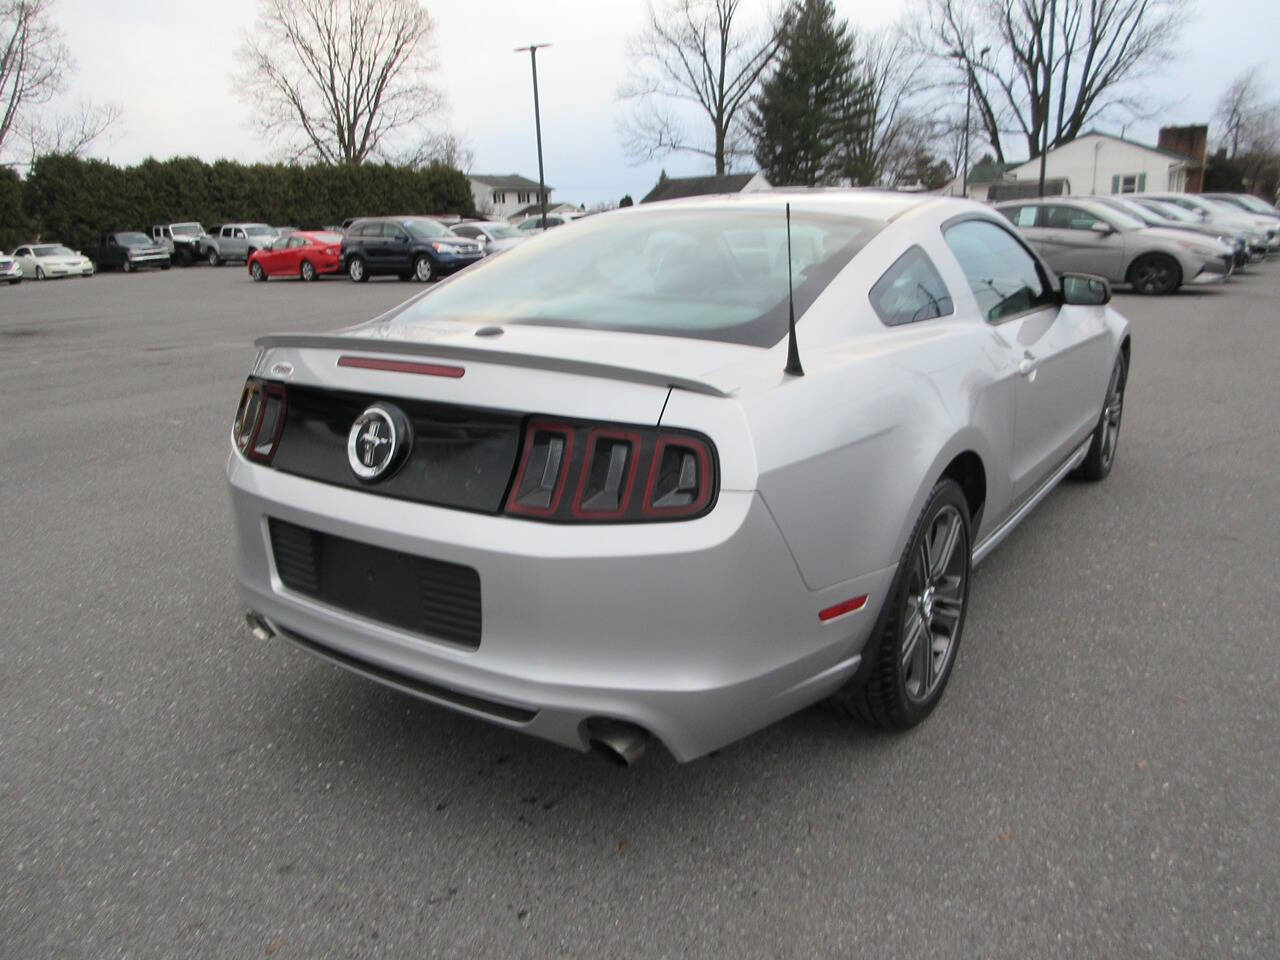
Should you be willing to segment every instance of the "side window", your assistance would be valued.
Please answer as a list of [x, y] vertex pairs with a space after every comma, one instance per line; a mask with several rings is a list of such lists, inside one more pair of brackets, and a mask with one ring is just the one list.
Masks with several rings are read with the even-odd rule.
[[454, 233], [460, 236], [473, 239], [478, 236], [478, 232], [477, 228], [460, 225], [452, 228]]
[[883, 323], [889, 326], [901, 325], [951, 315], [954, 311], [953, 302], [944, 282], [926, 253], [919, 246], [913, 246], [897, 260], [872, 287], [869, 294], [871, 303]]
[[393, 239], [398, 242], [409, 242], [409, 237], [406, 231], [398, 226], [394, 225], [388, 225], [389, 235]]
[[246, 239], [246, 232], [242, 229], [236, 229], [234, 232], [234, 237], [238, 239]]
[[1001, 208], [1000, 211], [1016, 226], [1023, 229], [1036, 227], [1037, 213], [1040, 208], [1034, 205]]
[[14, 257], [21, 257], [30, 256], [30, 252], [28, 248], [24, 247], [21, 247], [14, 251]]
[[947, 244], [959, 263], [981, 311], [988, 322], [995, 323], [1054, 302], [1054, 297], [1041, 274], [1037, 262], [1015, 237], [1002, 227], [984, 219], [965, 220], [945, 230], [944, 235]]
[[1054, 229], [1079, 230], [1084, 231], [1090, 229], [1093, 223], [1098, 221], [1098, 217], [1083, 209], [1072, 205], [1056, 204], [1045, 206], [1045, 226]]
[[306, 242], [305, 238], [296, 236], [288, 237], [287, 248], [291, 249], [298, 248], [305, 246]]

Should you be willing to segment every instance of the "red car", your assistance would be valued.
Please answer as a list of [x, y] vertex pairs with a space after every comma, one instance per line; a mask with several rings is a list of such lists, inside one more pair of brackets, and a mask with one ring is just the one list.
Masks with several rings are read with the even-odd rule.
[[320, 275], [340, 272], [341, 235], [330, 232], [300, 231], [283, 236], [274, 241], [269, 248], [254, 252], [248, 259], [248, 271], [255, 281], [264, 281], [273, 276], [288, 276], [299, 277], [305, 281], [311, 281]]

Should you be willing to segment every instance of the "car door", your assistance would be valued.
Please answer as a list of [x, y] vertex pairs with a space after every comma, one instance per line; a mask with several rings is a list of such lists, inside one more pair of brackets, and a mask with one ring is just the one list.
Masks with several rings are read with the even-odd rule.
[[1043, 242], [1041, 222], [1041, 207], [1037, 204], [1023, 204], [1019, 205], [1002, 206], [998, 209], [1014, 224], [1032, 249], [1041, 252]]
[[114, 266], [123, 266], [126, 256], [126, 252], [120, 245], [115, 235], [106, 235], [102, 247], [102, 261], [105, 265]]
[[1107, 359], [1099, 359], [1107, 329], [1101, 308], [1062, 307], [1050, 275], [1013, 231], [983, 216], [953, 222], [944, 232], [946, 242], [958, 262], [991, 334], [1001, 377], [1011, 383], [1013, 410], [1008, 471], [1013, 507], [1024, 501], [1070, 454], [1091, 427], [1101, 408], [1105, 384], [1098, 386], [1099, 371], [1110, 373]]
[[[1043, 204], [1041, 211], [1040, 243], [1038, 250], [1054, 271], [1085, 273], [1104, 277], [1115, 282], [1124, 281], [1125, 248], [1123, 235], [1097, 214], [1082, 206], [1066, 203]], [[1100, 232], [1094, 229], [1095, 223], [1101, 223], [1110, 228], [1110, 232]]]
[[412, 269], [411, 240], [407, 230], [397, 224], [388, 223], [383, 225], [386, 235], [384, 239], [385, 247], [384, 269], [388, 272], [392, 272], [402, 274], [407, 273]]
[[34, 276], [35, 268], [35, 261], [30, 247], [23, 246], [15, 249], [13, 255], [14, 259], [18, 262], [24, 277], [30, 277]]

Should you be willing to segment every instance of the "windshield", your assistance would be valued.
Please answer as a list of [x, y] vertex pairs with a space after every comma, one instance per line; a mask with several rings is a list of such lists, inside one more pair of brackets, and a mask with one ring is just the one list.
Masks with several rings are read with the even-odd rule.
[[1198, 218], [1174, 204], [1164, 203], [1157, 201], [1150, 201], [1144, 204], [1155, 210], [1159, 215], [1178, 222], [1198, 222]]
[[1148, 226], [1159, 226], [1167, 224], [1168, 220], [1145, 208], [1140, 205], [1121, 200], [1104, 201], [1108, 207], [1122, 211], [1126, 214], [1136, 218]]
[[174, 236], [197, 236], [203, 234], [204, 230], [199, 223], [179, 223], [171, 225], [171, 231]]
[[[786, 334], [788, 313], [787, 232], [782, 210], [709, 210], [703, 209], [636, 213], [589, 218], [570, 229], [551, 231], [534, 243], [522, 245], [435, 288], [401, 315], [404, 320], [448, 319], [484, 323], [544, 325], [669, 335], [771, 347]], [[800, 317], [833, 278], [884, 225], [880, 221], [793, 211], [791, 238], [796, 317]]]
[[121, 245], [128, 246], [146, 246], [151, 245], [151, 239], [141, 233], [130, 232], [117, 234], [116, 235], [117, 242]]
[[1251, 195], [1235, 195], [1230, 199], [1243, 207], [1255, 212], [1274, 216], [1277, 212], [1277, 208], [1268, 204], [1266, 201]]
[[514, 228], [507, 225], [499, 224], [494, 225], [483, 228], [483, 232], [487, 233], [492, 239], [500, 239], [519, 238], [523, 235]]
[[416, 239], [427, 239], [457, 236], [447, 227], [438, 221], [427, 219], [413, 219], [400, 222]]
[[1103, 218], [1113, 226], [1123, 230], [1139, 229], [1145, 226], [1144, 222], [1127, 212], [1108, 204], [1101, 204], [1095, 207], [1088, 208], [1092, 212]]
[[244, 228], [248, 236], [273, 236], [277, 235], [277, 231], [273, 228], [268, 226], [256, 225], [258, 226], [248, 226]]
[[33, 254], [38, 257], [63, 256], [75, 256], [75, 252], [65, 246], [56, 244], [33, 246]]

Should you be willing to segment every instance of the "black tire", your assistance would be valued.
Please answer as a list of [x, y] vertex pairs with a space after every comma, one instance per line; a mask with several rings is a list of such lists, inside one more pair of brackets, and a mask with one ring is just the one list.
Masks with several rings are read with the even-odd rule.
[[21, 277], [17, 278], [8, 280], [8, 285], [18, 285], [22, 282], [22, 278]]
[[[971, 519], [968, 503], [959, 484], [948, 478], [936, 483], [910, 535], [884, 606], [863, 653], [863, 663], [853, 678], [830, 698], [831, 705], [839, 712], [876, 727], [901, 730], [917, 725], [933, 711], [945, 690], [957, 656], [966, 616], [972, 559]], [[942, 580], [961, 580], [948, 586], [946, 595], [931, 586], [921, 589], [925, 559], [929, 554], [924, 542], [943, 550]], [[943, 615], [953, 624], [944, 649], [936, 653], [938, 638], [932, 631], [933, 617]], [[920, 685], [914, 693], [911, 688], [916, 659], [905, 655], [919, 650], [927, 660], [926, 679], [916, 678]], [[938, 544], [937, 536], [946, 536], [958, 521], [957, 538], [950, 552], [944, 549], [949, 538]], [[918, 634], [913, 643], [907, 629], [912, 625], [924, 625], [929, 647]]]
[[300, 277], [303, 282], [311, 282], [315, 280], [317, 275], [314, 265], [308, 260], [303, 260], [300, 266]]
[[175, 252], [176, 258], [179, 265], [184, 267], [188, 267], [192, 265], [194, 261], [194, 256], [191, 250], [185, 246], [177, 248]]
[[425, 255], [420, 255], [414, 260], [412, 278], [422, 283], [431, 282], [438, 279], [438, 274], [432, 260]]
[[360, 256], [352, 256], [349, 260], [347, 266], [348, 277], [354, 282], [367, 282], [368, 278], [368, 270], [365, 262]]
[[1086, 481], [1097, 482], [1105, 479], [1113, 466], [1118, 447], [1125, 389], [1127, 382], [1128, 363], [1123, 351], [1117, 358], [1109, 381], [1103, 409], [1092, 436], [1088, 453], [1076, 472], [1077, 476]]
[[134, 268], [132, 262], [126, 257], [122, 263], [122, 271], [126, 273], [133, 272]]
[[35, 271], [35, 280], [42, 281], [46, 279], [46, 275], [43, 270], [41, 266], [37, 264]]
[[267, 278], [265, 271], [259, 262], [254, 262], [250, 264], [249, 271], [254, 281], [261, 282], [265, 282]]
[[211, 247], [206, 251], [205, 258], [209, 266], [221, 266], [223, 262], [216, 249], [216, 248]]
[[172, 263], [170, 262], [165, 262], [160, 265], [162, 270], [166, 271], [171, 269]]
[[1170, 294], [1177, 290], [1182, 282], [1181, 268], [1175, 259], [1165, 254], [1149, 253], [1137, 258], [1128, 270], [1127, 278], [1134, 291], [1140, 294], [1157, 296]]

